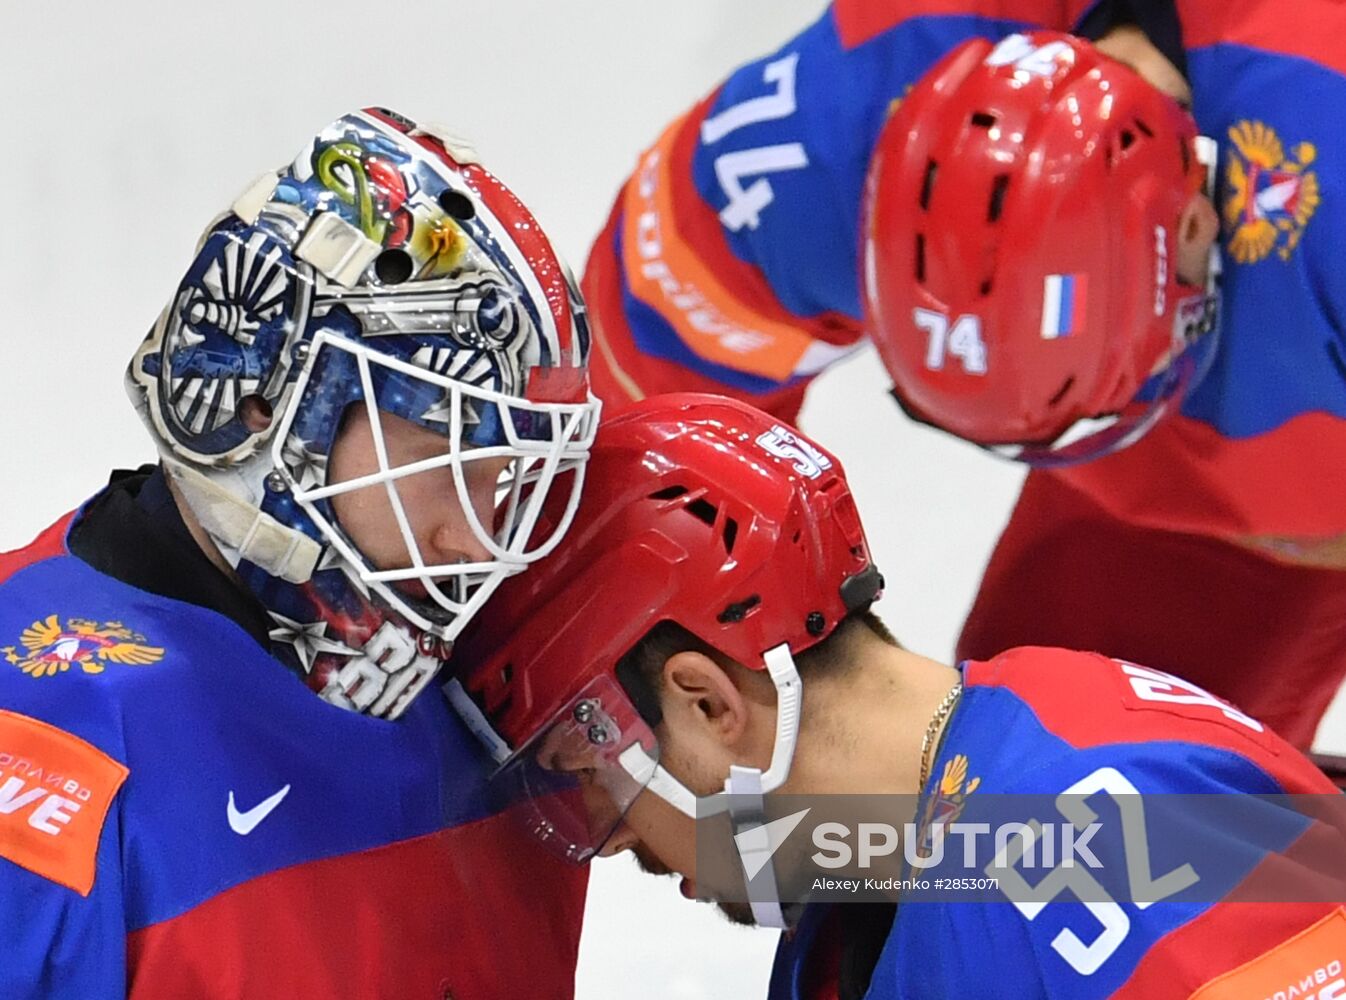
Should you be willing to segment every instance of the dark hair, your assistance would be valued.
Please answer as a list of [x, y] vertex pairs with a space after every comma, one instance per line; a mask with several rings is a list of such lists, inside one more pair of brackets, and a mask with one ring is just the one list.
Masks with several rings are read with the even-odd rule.
[[1153, 45], [1173, 64], [1184, 78], [1188, 77], [1186, 53], [1182, 41], [1181, 25], [1174, 0], [1100, 0], [1086, 12], [1073, 33], [1095, 43], [1120, 25], [1133, 25], [1145, 34]]
[[[658, 623], [619, 660], [615, 669], [617, 677], [643, 719], [652, 727], [663, 721], [659, 695], [664, 665], [669, 658], [683, 651], [699, 652], [726, 666], [734, 662], [673, 620], [665, 620]], [[867, 608], [847, 615], [826, 638], [793, 657], [802, 681], [840, 676], [852, 670], [858, 659], [857, 642], [869, 635], [897, 648], [902, 647], [883, 622], [873, 611]]]

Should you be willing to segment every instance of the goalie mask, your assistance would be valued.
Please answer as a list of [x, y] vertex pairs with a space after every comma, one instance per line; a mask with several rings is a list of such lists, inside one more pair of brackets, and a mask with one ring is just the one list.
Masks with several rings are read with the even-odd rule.
[[[273, 650], [333, 704], [395, 719], [435, 673], [452, 640], [502, 581], [550, 551], [566, 530], [576, 505], [598, 412], [587, 386], [588, 328], [575, 284], [526, 208], [453, 137], [380, 108], [347, 115], [320, 132], [287, 168], [263, 176], [205, 233], [192, 266], [127, 369], [128, 390], [153, 434], [176, 489], [213, 542], [271, 615]], [[438, 475], [447, 485], [442, 501], [469, 541], [447, 562], [418, 537], [404, 498], [420, 475]], [[359, 491], [375, 496], [393, 528], [375, 560], [335, 510]], [[368, 430], [368, 468], [339, 482], [331, 472], [334, 446], [353, 422]], [[411, 426], [419, 445], [413, 462], [389, 446], [392, 428]], [[537, 524], [547, 498], [558, 501], [545, 534]]]

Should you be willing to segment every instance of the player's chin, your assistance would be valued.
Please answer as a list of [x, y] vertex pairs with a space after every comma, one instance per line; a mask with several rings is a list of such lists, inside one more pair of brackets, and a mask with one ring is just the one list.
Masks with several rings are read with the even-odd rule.
[[751, 927], [758, 925], [752, 914], [750, 903], [742, 902], [730, 902], [718, 901], [714, 904], [728, 920], [735, 925]]

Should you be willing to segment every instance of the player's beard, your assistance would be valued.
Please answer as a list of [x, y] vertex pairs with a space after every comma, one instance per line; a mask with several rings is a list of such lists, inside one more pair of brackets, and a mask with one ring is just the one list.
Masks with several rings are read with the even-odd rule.
[[644, 845], [638, 843], [630, 849], [638, 867], [644, 873], [660, 877], [671, 877], [679, 874], [669, 868], [648, 852]]
[[752, 913], [750, 904], [742, 902], [729, 902], [717, 901], [715, 905], [730, 922], [739, 926], [756, 927], [757, 923]]
[[[709, 900], [700, 900], [704, 902], [712, 902], [731, 923], [741, 926], [757, 926], [749, 904], [741, 902], [729, 902]], [[672, 877], [680, 875], [655, 858], [642, 844], [636, 844], [631, 850], [638, 867], [647, 874], [663, 877]]]

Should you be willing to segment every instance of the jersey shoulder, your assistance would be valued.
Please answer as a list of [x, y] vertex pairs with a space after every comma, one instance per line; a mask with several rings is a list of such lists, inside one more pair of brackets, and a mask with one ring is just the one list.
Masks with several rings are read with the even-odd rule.
[[[1292, 940], [1346, 898], [1346, 801], [1308, 761], [1240, 710], [1163, 671], [1088, 653], [1021, 647], [986, 662], [964, 664], [965, 698], [950, 723], [924, 816], [952, 817], [954, 840], [930, 875], [995, 877], [990, 898], [975, 901], [934, 892], [902, 908], [875, 977], [892, 996], [954, 993], [1088, 997], [1112, 996], [1129, 982], [1144, 983], [1127, 996], [1168, 995], [1163, 984], [1182, 983], [1183, 996]], [[958, 827], [992, 834], [969, 845]]]
[[14, 865], [0, 867], [0, 878], [21, 883], [25, 894], [36, 901], [48, 898], [57, 913], [65, 896], [89, 897], [98, 871], [113, 863], [115, 838], [104, 838], [104, 827], [116, 813], [114, 804], [131, 772], [123, 707], [125, 673], [147, 670], [164, 659], [164, 618], [154, 599], [100, 574], [67, 552], [64, 541], [72, 516], [66, 515], [24, 548], [0, 556], [0, 706], [0, 856]]
[[[1008, 651], [989, 661], [964, 664], [967, 686], [1008, 695], [1032, 715], [1046, 735], [1058, 740], [1067, 752], [1087, 752], [1091, 758], [1106, 756], [1121, 761], [1185, 762], [1191, 781], [1197, 776], [1190, 768], [1199, 762], [1211, 781], [1239, 783], [1247, 773], [1252, 786], [1240, 790], [1297, 793], [1331, 792], [1335, 788], [1307, 759], [1259, 721], [1190, 682], [1159, 669], [1097, 654], [1041, 647], [1024, 647]], [[1180, 786], [1188, 779], [1176, 770], [1163, 784]], [[1153, 791], [1197, 791], [1195, 787], [1156, 787]]]
[[171, 718], [189, 726], [218, 712], [222, 685], [213, 682], [214, 671], [197, 669], [203, 664], [221, 664], [265, 655], [241, 627], [215, 611], [140, 590], [97, 570], [68, 552], [64, 544], [65, 518], [24, 549], [0, 557], [0, 706], [63, 730], [127, 765], [128, 730], [135, 729], [133, 742], [141, 759], [173, 744], [172, 727], [143, 725], [148, 719]]
[[176, 674], [183, 658], [220, 638], [203, 633], [201, 618], [219, 618], [213, 613], [141, 591], [97, 571], [63, 549], [23, 561], [0, 583], [0, 688], [6, 706], [79, 730], [82, 737], [97, 742], [119, 739], [115, 732], [99, 730], [116, 726], [117, 706], [130, 686], [161, 683], [168, 674]]

